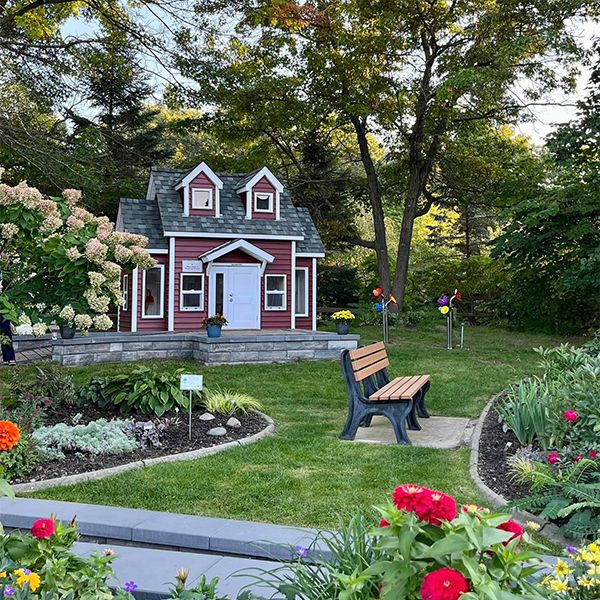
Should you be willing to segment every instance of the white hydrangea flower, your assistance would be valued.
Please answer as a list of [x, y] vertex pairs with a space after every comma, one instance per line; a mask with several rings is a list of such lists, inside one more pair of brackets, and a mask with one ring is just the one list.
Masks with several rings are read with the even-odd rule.
[[0, 227], [2, 238], [6, 239], [10, 239], [17, 235], [19, 231], [18, 225], [11, 223], [2, 223]]
[[84, 331], [88, 330], [93, 324], [92, 317], [86, 314], [77, 314], [74, 319], [74, 323], [77, 329]]
[[101, 287], [106, 280], [106, 278], [102, 273], [92, 271], [87, 273], [91, 284], [93, 288], [97, 289]]
[[75, 311], [71, 305], [65, 305], [62, 309], [58, 315], [58, 317], [66, 322], [66, 323], [71, 324], [75, 316]]
[[32, 324], [30, 317], [24, 313], [21, 313], [20, 317], [19, 318], [19, 324], [22, 325], [26, 325], [31, 326]]
[[47, 330], [47, 325], [42, 322], [38, 322], [32, 325], [32, 332], [35, 337], [39, 337], [44, 335], [45, 334]]
[[94, 317], [94, 325], [96, 329], [104, 331], [108, 330], [112, 327], [113, 323], [111, 319], [105, 314], [101, 314], [103, 315], [98, 315]]

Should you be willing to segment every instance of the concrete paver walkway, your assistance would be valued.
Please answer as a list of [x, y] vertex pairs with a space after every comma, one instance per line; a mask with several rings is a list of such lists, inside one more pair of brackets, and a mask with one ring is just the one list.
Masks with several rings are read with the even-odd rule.
[[[450, 449], [468, 446], [475, 422], [469, 419], [450, 417], [430, 417], [429, 419], [419, 418], [419, 424], [423, 428], [419, 431], [407, 431], [409, 438], [414, 446], [443, 449]], [[397, 444], [396, 439], [389, 420], [381, 416], [374, 416], [370, 427], [360, 427], [356, 435], [355, 442], [362, 442], [384, 444]]]

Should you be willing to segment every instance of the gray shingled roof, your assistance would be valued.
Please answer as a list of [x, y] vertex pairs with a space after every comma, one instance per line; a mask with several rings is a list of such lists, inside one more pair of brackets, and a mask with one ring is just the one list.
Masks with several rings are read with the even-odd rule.
[[163, 232], [162, 223], [159, 210], [156, 200], [132, 199], [124, 198], [120, 200], [120, 212], [124, 230], [130, 233], [140, 234], [148, 237], [148, 248], [155, 249], [168, 249], [168, 239], [164, 237]]
[[220, 198], [221, 217], [183, 216], [178, 194], [174, 188], [190, 170], [185, 170], [162, 168], [152, 168], [152, 175], [155, 187], [156, 199], [152, 201], [121, 199], [121, 213], [124, 230], [145, 235], [150, 239], [149, 248], [167, 248], [167, 242], [163, 232], [230, 233], [242, 237], [246, 234], [261, 235], [304, 236], [304, 240], [298, 242], [297, 253], [322, 253], [324, 249], [317, 230], [307, 209], [294, 207], [287, 191], [282, 192], [280, 199], [280, 220], [262, 219], [246, 220], [243, 205], [236, 190], [249, 181], [258, 171], [247, 174], [230, 174], [216, 173], [223, 182]]

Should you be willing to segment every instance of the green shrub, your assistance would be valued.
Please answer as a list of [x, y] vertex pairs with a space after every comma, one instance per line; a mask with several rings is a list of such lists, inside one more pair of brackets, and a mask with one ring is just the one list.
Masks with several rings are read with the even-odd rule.
[[40, 462], [40, 457], [38, 451], [27, 435], [22, 434], [16, 446], [12, 450], [0, 452], [0, 465], [3, 470], [1, 475], [9, 481], [22, 478], [28, 475]]
[[15, 398], [31, 394], [50, 398], [54, 404], [58, 405], [63, 404], [70, 406], [75, 404], [77, 400], [77, 392], [73, 382], [73, 378], [66, 370], [55, 363], [48, 361], [36, 366], [35, 378], [25, 377], [23, 371], [16, 371], [10, 374], [9, 381], [9, 386], [11, 390], [11, 395]]
[[32, 437], [42, 455], [47, 458], [56, 460], [65, 459], [65, 453], [75, 453], [79, 452], [97, 455], [102, 454], [119, 455], [131, 453], [139, 447], [138, 442], [127, 435], [126, 430], [131, 422], [127, 420], [112, 420], [100, 419], [85, 425], [69, 425], [61, 423], [48, 427], [41, 427], [33, 432]]
[[216, 388], [215, 390], [206, 390], [202, 403], [207, 411], [215, 414], [228, 415], [232, 415], [238, 413], [246, 413], [251, 410], [262, 411], [263, 407], [257, 400], [247, 394]]
[[45, 416], [45, 412], [51, 405], [51, 399], [31, 393], [24, 393], [16, 398], [4, 400], [0, 405], [0, 419], [12, 421], [18, 425], [22, 432], [30, 433], [35, 429], [43, 425]]
[[[189, 410], [189, 394], [179, 389], [181, 375], [185, 369], [179, 369], [173, 372], [158, 371], [149, 367], [137, 367], [128, 373], [91, 379], [88, 384], [82, 387], [79, 392], [79, 401], [84, 404], [94, 404], [100, 407], [104, 407], [111, 404], [117, 407], [124, 413], [131, 413], [135, 412], [147, 415], [154, 414], [160, 417], [166, 412], [177, 408]], [[201, 398], [200, 392], [194, 392], [192, 398], [193, 403], [199, 402]]]

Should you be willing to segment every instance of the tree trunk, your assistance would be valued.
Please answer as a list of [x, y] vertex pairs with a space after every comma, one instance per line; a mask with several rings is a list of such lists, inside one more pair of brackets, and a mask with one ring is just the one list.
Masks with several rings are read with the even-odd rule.
[[389, 294], [391, 290], [391, 283], [383, 207], [382, 202], [382, 196], [377, 173], [369, 149], [365, 120], [358, 117], [352, 117], [352, 123], [355, 129], [362, 162], [365, 170], [372, 211], [375, 237], [375, 249], [377, 256], [379, 283], [385, 295]]

